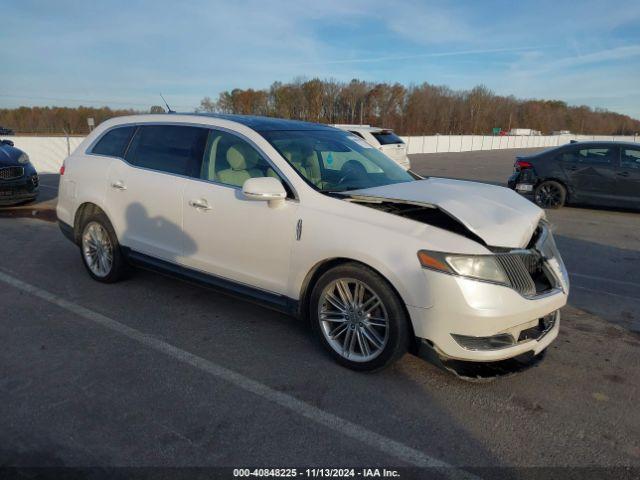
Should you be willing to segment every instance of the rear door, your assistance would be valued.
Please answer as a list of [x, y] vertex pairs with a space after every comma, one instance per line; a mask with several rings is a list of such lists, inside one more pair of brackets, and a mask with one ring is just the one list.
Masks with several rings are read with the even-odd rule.
[[640, 207], [640, 148], [621, 146], [620, 151], [620, 162], [617, 171], [617, 189], [621, 200], [633, 206]]
[[135, 133], [124, 159], [114, 161], [109, 172], [107, 195], [111, 218], [122, 244], [138, 252], [168, 261], [177, 262], [187, 241], [182, 232], [182, 217], [181, 200], [182, 184], [187, 177], [199, 174], [199, 167], [206, 143], [207, 130], [199, 127], [172, 125], [142, 125]]
[[561, 155], [562, 166], [575, 199], [604, 204], [615, 203], [617, 182], [617, 163], [618, 147], [611, 145], [586, 144], [565, 150]]

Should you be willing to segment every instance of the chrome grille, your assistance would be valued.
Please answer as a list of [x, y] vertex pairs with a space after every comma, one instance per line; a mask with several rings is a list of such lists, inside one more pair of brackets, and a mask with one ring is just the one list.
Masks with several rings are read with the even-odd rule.
[[538, 253], [530, 251], [523, 251], [523, 252], [499, 254], [495, 256], [507, 276], [511, 287], [523, 295], [528, 296], [532, 296], [536, 294], [536, 285], [532, 277], [542, 269], [542, 259]]
[[9, 167], [0, 168], [0, 180], [10, 180], [19, 178], [24, 175], [24, 167], [13, 166]]

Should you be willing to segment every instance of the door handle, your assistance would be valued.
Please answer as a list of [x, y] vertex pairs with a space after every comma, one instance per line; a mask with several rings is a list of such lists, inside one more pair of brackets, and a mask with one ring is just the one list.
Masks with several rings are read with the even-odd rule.
[[623, 172], [619, 172], [618, 175], [623, 177], [627, 177], [629, 176], [629, 172], [625, 171]]
[[126, 190], [127, 188], [122, 181], [118, 181], [111, 183], [111, 187], [115, 189], [122, 190]]
[[196, 200], [191, 200], [188, 202], [190, 206], [202, 211], [209, 211], [212, 209], [209, 205], [207, 201], [204, 199], [200, 199]]

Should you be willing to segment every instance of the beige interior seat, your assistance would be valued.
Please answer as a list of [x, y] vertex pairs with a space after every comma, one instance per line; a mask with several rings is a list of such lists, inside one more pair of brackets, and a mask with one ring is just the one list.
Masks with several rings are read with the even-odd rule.
[[283, 150], [283, 154], [290, 164], [308, 180], [316, 185], [318, 185], [321, 179], [321, 175], [319, 163], [315, 152], [311, 149], [303, 149], [291, 147], [289, 149]]
[[302, 164], [307, 170], [308, 174], [308, 178], [314, 185], [319, 185], [321, 181], [321, 173], [319, 161], [316, 152], [311, 149], [307, 149], [309, 150], [303, 152]]
[[209, 180], [215, 180], [215, 175], [216, 161], [218, 150], [218, 146], [222, 138], [222, 134], [215, 136], [214, 139], [212, 135], [209, 140], [210, 144], [208, 148], [208, 155], [206, 155], [202, 165], [201, 178]]
[[290, 164], [299, 172], [306, 178], [308, 178], [309, 174], [307, 170], [303, 165], [298, 152], [290, 150], [283, 151], [285, 157]]
[[230, 168], [221, 170], [217, 172], [217, 180], [226, 184], [238, 186], [242, 186], [247, 179], [264, 176], [264, 172], [256, 167], [259, 160], [258, 154], [248, 146], [242, 143], [238, 143], [228, 148], [226, 159]]

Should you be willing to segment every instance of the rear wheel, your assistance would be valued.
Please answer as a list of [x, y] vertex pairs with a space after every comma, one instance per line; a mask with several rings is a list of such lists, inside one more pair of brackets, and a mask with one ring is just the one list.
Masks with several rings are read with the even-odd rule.
[[86, 218], [82, 225], [80, 241], [81, 255], [85, 267], [92, 278], [103, 283], [112, 283], [118, 281], [125, 275], [127, 267], [119, 246], [114, 230], [106, 216], [102, 213], [94, 213]]
[[408, 321], [401, 301], [386, 280], [369, 268], [356, 264], [347, 264], [330, 270], [321, 277], [313, 290], [310, 305], [310, 317], [317, 337], [326, 350], [341, 364], [354, 370], [369, 371], [384, 368], [402, 356], [408, 350], [409, 336]]
[[564, 186], [558, 182], [550, 180], [546, 180], [537, 186], [534, 192], [535, 203], [539, 206], [543, 208], [556, 209], [562, 207], [566, 201], [567, 192]]

